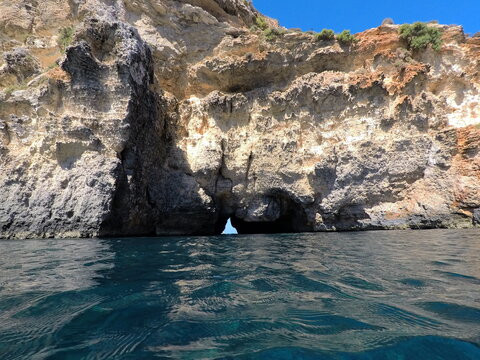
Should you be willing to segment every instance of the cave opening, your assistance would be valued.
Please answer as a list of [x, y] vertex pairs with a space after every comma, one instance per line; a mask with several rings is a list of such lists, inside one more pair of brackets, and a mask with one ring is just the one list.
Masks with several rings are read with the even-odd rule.
[[286, 233], [290, 233], [301, 232], [294, 222], [292, 222], [290, 217], [286, 216], [281, 216], [278, 220], [272, 221], [265, 221], [251, 222], [247, 221], [237, 218], [232, 218], [232, 225], [237, 229], [239, 234], [267, 234]]
[[266, 196], [270, 199], [267, 202], [271, 204], [273, 200], [278, 206], [279, 214], [269, 221], [266, 219], [250, 221], [236, 216], [235, 215], [231, 217], [231, 223], [237, 230], [239, 234], [265, 234], [288, 233], [307, 232], [312, 230], [304, 210], [300, 204], [296, 202], [284, 193], [277, 193]]

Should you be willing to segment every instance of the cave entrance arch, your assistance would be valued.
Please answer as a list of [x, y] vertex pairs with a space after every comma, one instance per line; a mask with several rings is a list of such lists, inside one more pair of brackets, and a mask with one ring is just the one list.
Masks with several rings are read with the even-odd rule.
[[264, 234], [287, 233], [307, 232], [313, 230], [311, 225], [308, 221], [306, 214], [300, 203], [296, 202], [286, 191], [273, 191], [269, 194], [264, 196], [264, 202], [269, 207], [273, 204], [272, 209], [279, 214], [271, 216], [271, 220], [261, 219], [250, 221], [244, 218], [233, 215], [231, 219], [233, 225], [237, 230], [239, 234]]

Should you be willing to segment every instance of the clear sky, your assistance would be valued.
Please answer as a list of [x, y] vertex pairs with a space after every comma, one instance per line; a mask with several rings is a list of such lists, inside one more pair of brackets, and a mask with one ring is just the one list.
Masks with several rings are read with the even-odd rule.
[[225, 228], [224, 233], [225, 234], [237, 234], [237, 232], [235, 228], [234, 229], [232, 225], [231, 224], [231, 220], [229, 219]]
[[324, 28], [329, 28], [339, 32], [344, 29], [348, 29], [355, 33], [380, 25], [383, 19], [388, 17], [393, 19], [396, 24], [409, 23], [417, 21], [424, 21], [437, 20], [442, 24], [456, 24], [464, 26], [465, 32], [473, 34], [480, 31], [480, 0], [364, 0], [360, 1], [346, 0], [341, 1], [309, 0], [253, 0], [254, 6], [265, 15], [279, 20], [281, 25], [288, 28], [300, 28], [305, 31], [311, 30], [318, 31]]

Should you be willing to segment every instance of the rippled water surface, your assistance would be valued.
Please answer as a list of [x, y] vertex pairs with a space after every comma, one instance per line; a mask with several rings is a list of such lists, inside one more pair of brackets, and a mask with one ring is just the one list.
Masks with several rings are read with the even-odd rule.
[[480, 359], [480, 231], [425, 231], [282, 235], [81, 240], [0, 241], [0, 359], [378, 359]]

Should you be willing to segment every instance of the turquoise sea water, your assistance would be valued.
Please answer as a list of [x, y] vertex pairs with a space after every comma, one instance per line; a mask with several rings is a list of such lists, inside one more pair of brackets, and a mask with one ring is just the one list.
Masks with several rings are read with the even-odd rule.
[[424, 231], [200, 237], [75, 240], [0, 241], [0, 359], [363, 359], [480, 359], [480, 231]]

